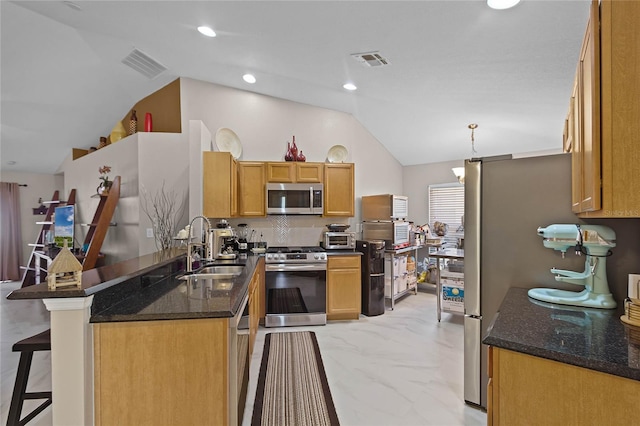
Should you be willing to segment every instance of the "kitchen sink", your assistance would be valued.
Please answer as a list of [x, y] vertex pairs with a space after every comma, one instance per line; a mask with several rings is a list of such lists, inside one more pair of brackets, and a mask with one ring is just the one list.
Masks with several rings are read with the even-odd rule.
[[219, 265], [215, 266], [211, 266], [205, 267], [190, 274], [186, 274], [180, 277], [180, 279], [186, 280], [192, 277], [196, 279], [200, 278], [203, 279], [229, 279], [241, 275], [244, 269], [244, 265]]

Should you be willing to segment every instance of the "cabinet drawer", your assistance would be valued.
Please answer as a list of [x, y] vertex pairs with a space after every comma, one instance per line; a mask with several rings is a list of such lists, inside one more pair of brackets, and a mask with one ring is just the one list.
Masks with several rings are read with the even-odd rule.
[[356, 268], [360, 266], [360, 256], [330, 256], [328, 259], [328, 269], [351, 268]]

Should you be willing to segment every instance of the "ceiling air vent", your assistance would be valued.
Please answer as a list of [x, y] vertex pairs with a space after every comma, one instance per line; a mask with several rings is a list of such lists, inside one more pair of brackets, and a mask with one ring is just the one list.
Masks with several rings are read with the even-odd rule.
[[167, 68], [146, 54], [135, 48], [127, 57], [122, 60], [122, 63], [137, 71], [150, 79], [154, 78], [167, 69]]
[[366, 67], [378, 67], [390, 65], [390, 62], [376, 51], [377, 52], [371, 52], [351, 54], [352, 57]]

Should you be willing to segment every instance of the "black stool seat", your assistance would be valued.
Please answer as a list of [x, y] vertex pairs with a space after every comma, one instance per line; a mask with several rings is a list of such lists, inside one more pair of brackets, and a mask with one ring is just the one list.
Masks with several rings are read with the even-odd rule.
[[42, 351], [51, 350], [51, 342], [50, 329], [49, 329], [40, 333], [22, 340], [14, 344], [12, 348], [12, 352], [33, 351]]
[[[50, 329], [22, 340], [14, 344], [12, 348], [13, 352], [21, 352], [14, 388], [7, 421], [7, 426], [23, 426], [36, 416], [52, 403], [52, 392], [27, 392], [26, 389], [34, 351], [45, 351], [51, 349]], [[24, 402], [26, 399], [44, 399], [46, 400], [22, 419], [20, 419]]]

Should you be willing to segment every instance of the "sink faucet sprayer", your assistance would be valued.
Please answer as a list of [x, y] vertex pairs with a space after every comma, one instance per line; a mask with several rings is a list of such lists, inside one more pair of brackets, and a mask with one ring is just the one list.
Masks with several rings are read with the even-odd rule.
[[[193, 269], [193, 251], [194, 247], [199, 246], [204, 246], [204, 259], [210, 259], [211, 255], [209, 252], [209, 235], [212, 228], [209, 219], [201, 215], [197, 215], [190, 221], [189, 228], [189, 233], [187, 247], [187, 272], [191, 272]], [[191, 239], [192, 226], [194, 222], [198, 218], [202, 219], [206, 224], [206, 228], [204, 235], [204, 242], [194, 243]]]

